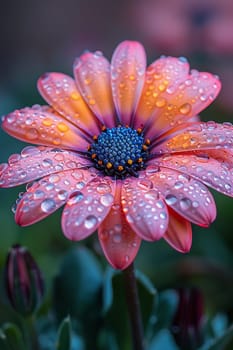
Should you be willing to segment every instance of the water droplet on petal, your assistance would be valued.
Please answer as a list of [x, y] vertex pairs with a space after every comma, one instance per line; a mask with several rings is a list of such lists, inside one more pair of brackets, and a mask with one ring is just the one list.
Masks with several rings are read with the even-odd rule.
[[190, 199], [188, 198], [182, 198], [180, 201], [180, 206], [182, 210], [187, 210], [191, 207], [192, 203]]
[[70, 197], [67, 203], [68, 205], [72, 205], [77, 203], [81, 201], [82, 199], [83, 201], [84, 196], [81, 192], [77, 191], [73, 193]]
[[190, 113], [192, 108], [190, 104], [188, 103], [183, 104], [182, 107], [181, 105], [179, 109], [180, 113], [186, 115]]
[[150, 180], [142, 179], [144, 180], [139, 180], [137, 183], [138, 187], [139, 187], [145, 190], [151, 189], [153, 188], [153, 184]]
[[120, 243], [122, 239], [121, 235], [117, 233], [114, 234], [112, 239], [114, 243]]
[[60, 190], [58, 193], [58, 198], [61, 200], [66, 200], [68, 196], [68, 192], [65, 190]]
[[168, 194], [165, 198], [165, 200], [166, 204], [170, 205], [174, 205], [177, 201], [177, 197], [171, 194]]
[[90, 216], [87, 216], [84, 222], [84, 224], [85, 228], [90, 229], [94, 228], [94, 227], [97, 223], [98, 222], [97, 218], [93, 215], [88, 215]]
[[111, 188], [108, 184], [102, 183], [98, 185], [97, 188], [97, 192], [100, 192], [98, 193], [103, 194], [111, 192]]
[[37, 189], [34, 193], [34, 199], [39, 199], [43, 198], [45, 194], [44, 191], [38, 189], [38, 191]]
[[45, 199], [41, 204], [41, 210], [46, 213], [48, 213], [52, 211], [56, 208], [56, 204], [54, 200], [49, 198]]
[[113, 203], [114, 197], [113, 198], [112, 194], [108, 193], [109, 194], [106, 194], [100, 197], [100, 203], [106, 207], [108, 207]]
[[52, 166], [53, 163], [51, 159], [47, 158], [45, 158], [44, 160], [43, 158], [42, 165], [44, 167], [48, 167]]
[[34, 140], [38, 138], [39, 134], [37, 130], [35, 128], [31, 128], [27, 130], [26, 133], [26, 138], [30, 140]]

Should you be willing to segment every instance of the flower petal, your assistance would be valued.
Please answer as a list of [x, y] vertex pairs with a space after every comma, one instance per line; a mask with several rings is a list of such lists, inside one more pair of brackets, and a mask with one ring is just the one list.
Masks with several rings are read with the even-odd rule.
[[38, 83], [38, 89], [40, 93], [47, 102], [50, 105], [65, 118], [70, 121], [78, 127], [84, 130], [92, 136], [93, 136], [99, 132], [96, 118], [88, 107], [84, 100], [77, 89], [75, 82], [71, 77], [61, 73], [47, 73], [39, 78]]
[[154, 241], [160, 239], [163, 235], [167, 228], [168, 222], [168, 215], [166, 206], [161, 198], [157, 189], [153, 189], [153, 185], [151, 181], [145, 178], [137, 179], [132, 178], [129, 180], [124, 181], [122, 189], [122, 206], [128, 223], [137, 234], [140, 237], [148, 241]]
[[[154, 165], [155, 169], [159, 167], [167, 168], [175, 170], [181, 174], [188, 175], [195, 179], [199, 180], [203, 183], [226, 195], [233, 197], [233, 172], [232, 165], [229, 169], [228, 163], [223, 161], [221, 162], [213, 158], [208, 158], [208, 151], [207, 153], [202, 155], [186, 154], [172, 155], [160, 157], [159, 160], [152, 160], [150, 163]], [[229, 154], [229, 158], [230, 156], [233, 154]]]
[[35, 144], [76, 150], [85, 151], [90, 143], [80, 135], [79, 129], [69, 122], [65, 120], [62, 116], [57, 115], [54, 113], [49, 112], [47, 107], [36, 106], [34, 107], [17, 110], [5, 116], [2, 125], [3, 129], [9, 134], [23, 141]]
[[188, 123], [179, 127], [172, 129], [170, 134], [168, 134], [164, 141], [160, 141], [160, 143], [158, 146], [154, 146], [154, 151], [160, 154], [163, 153], [180, 152], [197, 150], [198, 151], [202, 150], [228, 148], [233, 148], [233, 125], [229, 123], [220, 124], [215, 122], [211, 122], [201, 123]]
[[153, 63], [148, 69], [146, 75], [146, 80], [140, 102], [136, 112], [135, 125], [136, 128], [143, 125], [147, 131], [146, 136], [150, 138], [154, 136], [158, 137], [161, 134], [165, 132], [170, 128], [175, 126], [197, 114], [208, 106], [217, 96], [221, 88], [221, 84], [217, 77], [205, 72], [200, 72], [192, 70], [190, 76], [188, 73], [189, 64], [181, 59], [166, 57]]
[[144, 78], [146, 66], [146, 55], [143, 47], [140, 43], [131, 41], [123, 41], [115, 50], [112, 58], [111, 67], [111, 77], [113, 97], [120, 123], [124, 125], [131, 125], [131, 118], [138, 104], [144, 82]]
[[121, 185], [119, 181], [118, 183], [114, 203], [108, 215], [105, 219], [101, 224], [98, 231], [99, 239], [101, 246], [106, 257], [109, 262], [114, 268], [123, 270], [129, 266], [133, 261], [138, 251], [140, 246], [141, 240], [135, 233], [127, 222], [124, 214], [121, 207]]
[[188, 175], [181, 175], [179, 172], [161, 167], [161, 172], [156, 168], [148, 166], [146, 171], [148, 177], [153, 183], [155, 189], [160, 192], [166, 203], [170, 207], [181, 216], [190, 221], [198, 225], [206, 227], [216, 219], [216, 208], [214, 200], [211, 194], [208, 190], [205, 185], [198, 181], [189, 177]]
[[65, 170], [82, 168], [90, 164], [89, 160], [83, 158], [76, 153], [69, 151], [64, 151], [41, 146], [40, 147], [28, 146], [22, 150], [21, 154], [14, 154], [10, 156], [8, 162], [0, 172], [0, 187], [11, 187], [30, 182], [47, 175], [54, 173], [60, 172]]
[[169, 223], [168, 228], [164, 236], [163, 237], [171, 247], [180, 252], [185, 253], [189, 252], [192, 244], [192, 228], [190, 222], [186, 220], [174, 212], [170, 208], [169, 211]]
[[98, 51], [94, 53], [89, 52], [84, 54], [74, 62], [74, 74], [76, 81], [78, 87], [89, 107], [95, 114], [101, 123], [110, 128], [115, 126], [115, 111], [113, 102], [112, 98], [110, 82], [110, 65], [107, 59]]
[[80, 191], [70, 198], [65, 207], [62, 216], [62, 226], [64, 234], [68, 239], [77, 241], [85, 238], [95, 231], [110, 211], [114, 199], [115, 189], [115, 183], [109, 177], [98, 177], [90, 182], [82, 189]]
[[82, 189], [87, 183], [93, 179], [94, 174], [87, 170], [77, 169], [73, 169], [48, 176], [35, 183], [30, 187], [27, 188], [27, 192], [21, 198], [16, 208], [15, 219], [18, 224], [22, 226], [28, 226], [43, 219], [55, 211], [60, 207], [65, 204], [72, 193], [77, 195], [78, 189]]

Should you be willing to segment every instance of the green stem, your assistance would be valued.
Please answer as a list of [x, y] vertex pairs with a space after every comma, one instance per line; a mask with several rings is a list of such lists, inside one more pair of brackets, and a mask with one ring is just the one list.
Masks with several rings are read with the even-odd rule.
[[24, 337], [26, 342], [27, 348], [27, 350], [40, 350], [39, 344], [38, 341], [38, 335], [36, 329], [35, 321], [35, 317], [34, 316], [31, 316], [23, 318], [24, 333]]
[[143, 329], [142, 321], [141, 312], [138, 294], [137, 284], [136, 282], [133, 262], [128, 268], [123, 271], [125, 288], [126, 298], [131, 329], [133, 348], [133, 350], [144, 350]]

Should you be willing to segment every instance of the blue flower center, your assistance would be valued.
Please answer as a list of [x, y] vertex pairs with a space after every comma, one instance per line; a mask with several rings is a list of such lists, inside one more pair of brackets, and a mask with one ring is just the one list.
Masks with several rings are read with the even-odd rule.
[[145, 168], [145, 163], [149, 155], [149, 150], [150, 140], [145, 140], [141, 129], [135, 130], [129, 127], [119, 126], [111, 129], [103, 127], [101, 134], [94, 137], [94, 142], [89, 146], [88, 153], [94, 163], [96, 168], [102, 171], [107, 175], [117, 178], [124, 178], [128, 176], [138, 176], [138, 171]]

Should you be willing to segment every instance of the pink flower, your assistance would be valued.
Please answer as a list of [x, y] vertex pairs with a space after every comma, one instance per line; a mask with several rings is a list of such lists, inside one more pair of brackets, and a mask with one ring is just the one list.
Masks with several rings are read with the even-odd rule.
[[62, 228], [66, 238], [77, 241], [85, 238], [98, 229], [99, 240], [106, 257], [114, 268], [124, 269], [134, 260], [142, 240], [155, 241], [163, 237], [173, 248], [181, 252], [189, 252], [192, 240], [191, 222], [206, 227], [216, 218], [215, 201], [205, 185], [233, 197], [233, 126], [228, 124], [198, 122], [196, 116], [214, 100], [221, 88], [218, 78], [208, 73], [190, 70], [186, 60], [182, 58], [162, 57], [146, 68], [146, 57], [143, 47], [137, 42], [124, 41], [116, 48], [111, 63], [99, 52], [84, 54], [74, 62], [74, 79], [61, 73], [47, 73], [38, 80], [39, 91], [50, 106], [35, 106], [14, 111], [3, 118], [3, 129], [18, 139], [40, 145], [27, 147], [18, 155], [11, 155], [8, 164], [1, 164], [0, 187], [9, 187], [30, 182], [25, 193], [18, 202], [15, 214], [16, 223], [25, 227], [44, 218], [65, 204], [62, 216]]

